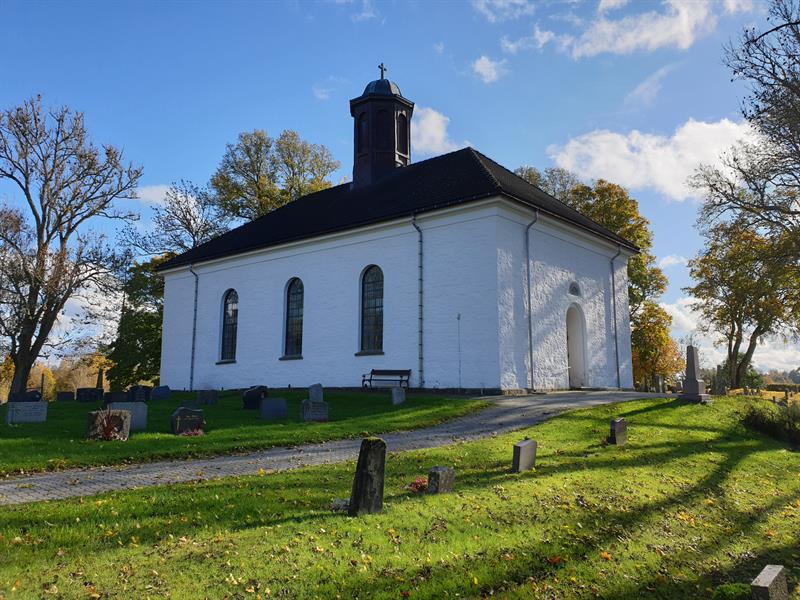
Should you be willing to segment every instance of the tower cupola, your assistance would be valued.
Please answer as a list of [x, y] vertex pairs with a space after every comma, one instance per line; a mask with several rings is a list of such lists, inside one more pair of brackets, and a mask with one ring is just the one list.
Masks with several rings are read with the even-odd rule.
[[407, 166], [410, 161], [411, 120], [414, 107], [414, 103], [403, 97], [398, 86], [393, 82], [385, 78], [386, 67], [380, 63], [381, 78], [367, 84], [362, 95], [350, 101], [350, 111], [354, 121], [354, 144], [353, 187], [369, 185], [395, 169]]

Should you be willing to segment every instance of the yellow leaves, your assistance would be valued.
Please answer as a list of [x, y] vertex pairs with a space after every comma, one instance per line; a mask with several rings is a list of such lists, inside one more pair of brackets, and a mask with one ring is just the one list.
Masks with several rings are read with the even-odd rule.
[[601, 553], [600, 551], [600, 556], [603, 560], [610, 561], [612, 560], [612, 555], [607, 551], [602, 551]]
[[771, 539], [771, 538], [775, 537], [776, 533], [774, 530], [770, 529], [769, 528], [766, 532], [766, 536]]
[[313, 549], [314, 552], [320, 554], [327, 552], [325, 551], [327, 550], [323, 547], [319, 546], [315, 546]]
[[266, 471], [262, 468], [259, 468], [258, 473], [257, 471], [258, 476], [263, 477], [266, 475]]
[[476, 586], [480, 585], [479, 584], [478, 578], [475, 576], [473, 576], [473, 584]]
[[704, 500], [704, 503], [708, 506], [713, 506], [715, 505], [715, 501], [711, 498], [708, 498]]
[[696, 526], [695, 518], [691, 515], [683, 511], [679, 511], [675, 516], [675, 518], [683, 522], [689, 523], [692, 527]]

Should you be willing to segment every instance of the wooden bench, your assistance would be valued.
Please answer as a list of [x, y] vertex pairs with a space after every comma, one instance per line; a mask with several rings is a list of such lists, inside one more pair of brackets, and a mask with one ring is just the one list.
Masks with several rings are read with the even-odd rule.
[[411, 369], [405, 370], [372, 369], [370, 373], [362, 375], [362, 387], [367, 388], [372, 388], [375, 382], [391, 382], [396, 383], [401, 387], [409, 388], [409, 381], [411, 373]]

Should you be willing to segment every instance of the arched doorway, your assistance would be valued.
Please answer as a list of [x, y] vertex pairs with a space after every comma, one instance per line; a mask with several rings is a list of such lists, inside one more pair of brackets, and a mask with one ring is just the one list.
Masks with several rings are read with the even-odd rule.
[[569, 388], [580, 388], [586, 386], [585, 361], [584, 318], [581, 310], [578, 306], [573, 304], [568, 308], [566, 316], [567, 348], [569, 383]]

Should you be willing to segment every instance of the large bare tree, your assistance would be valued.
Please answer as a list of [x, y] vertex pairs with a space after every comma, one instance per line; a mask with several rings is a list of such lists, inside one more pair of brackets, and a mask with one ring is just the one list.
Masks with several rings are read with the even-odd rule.
[[68, 300], [91, 289], [102, 290], [113, 282], [112, 273], [120, 268], [123, 259], [92, 226], [102, 218], [133, 219], [134, 214], [114, 209], [114, 200], [134, 198], [136, 185], [142, 171], [140, 167], [123, 164], [122, 152], [109, 144], [97, 148], [88, 138], [82, 113], [64, 107], [50, 110], [43, 108], [40, 96], [0, 113], [0, 179], [12, 183], [21, 194], [20, 202], [0, 204], [0, 341], [13, 360], [15, 370], [10, 393], [23, 392], [33, 363], [48, 344], [59, 316]]

